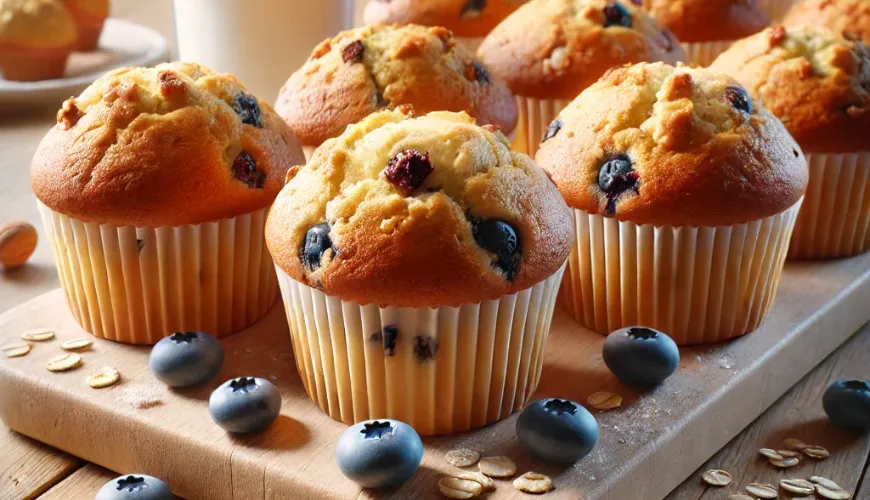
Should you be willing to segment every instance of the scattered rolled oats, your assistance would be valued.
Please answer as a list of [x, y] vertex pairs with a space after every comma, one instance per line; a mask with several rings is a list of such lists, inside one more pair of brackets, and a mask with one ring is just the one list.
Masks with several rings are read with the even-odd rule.
[[69, 351], [77, 351], [89, 349], [93, 344], [93, 340], [88, 338], [83, 338], [81, 339], [77, 339], [65, 341], [60, 344], [61, 349]]
[[96, 389], [108, 387], [115, 384], [121, 378], [118, 370], [110, 366], [105, 366], [88, 376], [86, 381], [89, 386]]
[[816, 445], [812, 445], [803, 449], [802, 453], [809, 457], [817, 459], [824, 459], [830, 457], [830, 452], [823, 447]]
[[780, 487], [785, 490], [792, 493], [806, 495], [812, 495], [814, 492], [814, 485], [809, 481], [802, 479], [782, 479], [779, 484]]
[[517, 470], [515, 463], [508, 457], [504, 456], [495, 456], [493, 457], [485, 457], [480, 460], [478, 464], [480, 472], [490, 477], [499, 478], [506, 478], [515, 475]]
[[702, 477], [703, 481], [710, 485], [720, 487], [726, 486], [732, 482], [732, 475], [726, 471], [717, 469], [712, 469], [703, 473]]
[[762, 499], [769, 500], [778, 499], [778, 494], [776, 488], [769, 484], [751, 483], [744, 488], [747, 492], [756, 497]]
[[604, 411], [616, 408], [621, 407], [623, 399], [620, 395], [608, 392], [597, 392], [590, 395], [587, 399], [587, 403], [594, 409]]
[[452, 465], [458, 467], [468, 467], [477, 463], [480, 458], [480, 454], [474, 450], [463, 448], [448, 451], [446, 454], [446, 461]]
[[776, 450], [776, 454], [777, 453], [784, 458], [798, 458], [802, 457], [800, 452], [784, 449], [780, 450]]
[[776, 451], [772, 449], [768, 448], [763, 448], [759, 450], [759, 453], [769, 459], [780, 460], [784, 459], [784, 457]]
[[796, 466], [800, 463], [800, 459], [796, 457], [788, 457], [781, 460], [772, 459], [768, 461], [772, 465], [779, 468], [790, 468]]
[[783, 441], [784, 447], [790, 450], [797, 451], [801, 451], [805, 448], [810, 446], [798, 439], [794, 438], [788, 438]]
[[815, 484], [815, 490], [818, 495], [829, 500], [848, 500], [851, 498], [851, 494], [841, 488], [838, 484], [831, 480], [823, 477], [813, 476], [809, 480]]
[[438, 482], [439, 491], [447, 498], [465, 500], [478, 496], [482, 493], [483, 488], [478, 482], [447, 476], [443, 476]]
[[31, 351], [32, 347], [30, 344], [22, 344], [24, 345], [19, 345], [8, 347], [3, 348], [2, 351], [6, 354], [7, 358], [12, 358], [21, 357], [27, 355]]
[[526, 493], [539, 494], [548, 492], [553, 488], [552, 481], [548, 476], [533, 472], [527, 472], [513, 481], [514, 488]]
[[50, 359], [47, 364], [47, 370], [54, 372], [62, 372], [74, 369], [80, 366], [82, 362], [82, 359], [80, 355], [76, 353], [69, 353], [56, 356]]
[[21, 335], [21, 339], [29, 341], [35, 341], [39, 342], [53, 339], [55, 336], [55, 332], [51, 330], [45, 329], [39, 329], [26, 332]]
[[484, 491], [494, 491], [496, 488], [494, 481], [491, 478], [480, 472], [462, 472], [454, 476], [460, 479], [472, 481], [479, 483], [482, 487]]

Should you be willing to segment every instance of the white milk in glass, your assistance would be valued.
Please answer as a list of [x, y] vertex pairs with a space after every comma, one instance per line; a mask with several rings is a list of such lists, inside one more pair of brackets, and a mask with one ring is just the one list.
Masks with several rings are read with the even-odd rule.
[[199, 62], [219, 72], [227, 72], [236, 75], [252, 93], [265, 100], [273, 103], [280, 88], [293, 71], [303, 64], [316, 44], [354, 24], [355, 0], [174, 0], [174, 12], [180, 60]]

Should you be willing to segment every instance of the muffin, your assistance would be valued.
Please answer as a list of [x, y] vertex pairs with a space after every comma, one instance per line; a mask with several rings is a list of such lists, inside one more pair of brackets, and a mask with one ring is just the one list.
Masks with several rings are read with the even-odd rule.
[[364, 23], [369, 24], [413, 24], [444, 27], [452, 31], [458, 38], [458, 42], [473, 52], [488, 33], [511, 13], [523, 4], [525, 0], [370, 0], [364, 9]]
[[231, 75], [217, 74], [195, 63], [170, 63], [151, 68], [126, 68], [107, 73], [78, 96], [65, 101], [56, 122], [38, 147], [31, 168], [31, 182], [54, 253], [60, 279], [74, 317], [84, 329], [97, 336], [125, 343], [152, 344], [173, 331], [199, 330], [221, 336], [243, 329], [260, 319], [275, 304], [277, 282], [263, 234], [267, 212], [291, 167], [303, 163], [302, 151], [290, 129], [267, 104], [246, 93], [245, 87]]
[[797, 220], [789, 251], [789, 258], [817, 259], [853, 256], [870, 248], [870, 117], [870, 51], [863, 43], [850, 41], [824, 28], [800, 27], [787, 29], [776, 25], [757, 35], [736, 43], [716, 60], [711, 68], [730, 74], [748, 89], [753, 98], [781, 120], [806, 154], [809, 166], [809, 182], [805, 199]]
[[73, 17], [60, 0], [0, 0], [0, 71], [5, 80], [34, 81], [61, 78], [64, 74], [67, 61], [77, 42], [77, 30]]
[[553, 123], [535, 159], [549, 174], [573, 210], [577, 242], [570, 255], [561, 294], [566, 310], [585, 326], [602, 334], [639, 323], [665, 332], [681, 345], [722, 341], [752, 331], [762, 322], [772, 303], [794, 223], [807, 182], [807, 166], [801, 150], [778, 119], [752, 101], [747, 92], [729, 77], [712, 71], [652, 63], [614, 69], [580, 95]]
[[788, 27], [805, 25], [823, 27], [827, 28], [848, 39], [861, 41], [865, 44], [870, 45], [870, 2], [863, 0], [803, 0], [790, 10], [783, 21], [784, 25]]
[[342, 133], [347, 126], [378, 110], [410, 104], [418, 114], [436, 111], [466, 111], [481, 124], [493, 124], [508, 135], [516, 125], [517, 111], [513, 96], [504, 82], [492, 76], [473, 54], [456, 43], [451, 33], [442, 27], [402, 26], [371, 26], [346, 31], [316, 47], [310, 59], [290, 77], [279, 93], [275, 108], [295, 132], [308, 156], [323, 142]]
[[759, 0], [642, 0], [643, 8], [653, 15], [662, 25], [670, 29], [685, 48], [691, 65], [707, 66], [734, 41], [761, 31], [770, 24], [770, 17], [763, 9]]
[[503, 79], [517, 96], [520, 117], [514, 147], [533, 156], [549, 124], [564, 107], [584, 89], [593, 83], [609, 68], [627, 63], [647, 61], [663, 61], [675, 63], [684, 59], [684, 51], [668, 30], [660, 28], [652, 18], [630, 2], [609, 2], [605, 0], [533, 0], [512, 14], [485, 39], [477, 54], [494, 75]]
[[403, 108], [374, 113], [319, 148], [306, 166], [291, 172], [268, 217], [266, 240], [276, 264], [299, 372], [310, 397], [330, 416], [348, 424], [374, 418], [394, 418], [408, 423], [423, 435], [456, 433], [490, 424], [521, 408], [534, 392], [540, 376], [543, 354], [565, 261], [573, 241], [570, 212], [553, 184], [528, 156], [510, 151], [507, 138], [491, 126], [478, 127], [466, 113], [437, 112], [414, 118]]
[[78, 50], [89, 51], [96, 49], [105, 20], [109, 14], [109, 0], [62, 0], [73, 16], [77, 24], [79, 33]]

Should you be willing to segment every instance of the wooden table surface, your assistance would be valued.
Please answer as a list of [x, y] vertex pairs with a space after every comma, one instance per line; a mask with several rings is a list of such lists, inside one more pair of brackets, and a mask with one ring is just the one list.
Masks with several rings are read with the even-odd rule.
[[[706, 500], [725, 499], [751, 482], [776, 484], [783, 477], [824, 476], [836, 481], [857, 499], [870, 499], [870, 475], [866, 474], [870, 458], [870, 436], [852, 434], [833, 428], [824, 417], [820, 402], [822, 393], [829, 382], [839, 378], [870, 378], [870, 326], [866, 326], [743, 432], [706, 463], [669, 496], [669, 500]], [[91, 498], [103, 483], [114, 477], [114, 473], [14, 433], [0, 424], [0, 499], [50, 499]], [[0, 115], [0, 220], [28, 220], [43, 233], [28, 179], [29, 161], [41, 137], [53, 123], [55, 109], [26, 114]], [[30, 263], [22, 269], [0, 272], [0, 313], [59, 285], [49, 246], [42, 240]], [[771, 467], [759, 458], [757, 450], [762, 447], [776, 448], [785, 437], [796, 437], [808, 443], [823, 445], [832, 452], [832, 457], [824, 461], [806, 461], [796, 468], [783, 471]], [[149, 26], [167, 35], [173, 48], [171, 0], [114, 0], [113, 16]], [[699, 477], [709, 468], [725, 469], [733, 475], [734, 482], [727, 488], [707, 488]]]

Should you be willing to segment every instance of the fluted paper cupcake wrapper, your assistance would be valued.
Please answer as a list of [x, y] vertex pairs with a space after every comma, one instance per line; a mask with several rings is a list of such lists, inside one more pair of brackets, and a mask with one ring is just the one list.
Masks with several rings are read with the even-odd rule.
[[516, 134], [513, 140], [512, 148], [516, 151], [525, 153], [533, 158], [551, 122], [556, 119], [561, 111], [570, 104], [572, 100], [559, 99], [545, 100], [517, 96], [518, 116], [518, 121], [516, 129]]
[[81, 221], [54, 211], [40, 204], [40, 210], [48, 238], [52, 246], [60, 280], [73, 315], [82, 328], [98, 337], [131, 344], [152, 344], [174, 331], [204, 331], [220, 337], [244, 329], [262, 318], [274, 305], [278, 289], [272, 261], [264, 243], [264, 226], [268, 207], [245, 215], [197, 225], [169, 226], [155, 228], [123, 227]]
[[797, 219], [788, 255], [789, 259], [822, 259], [854, 256], [870, 248], [870, 174], [870, 152], [840, 154], [806, 154], [809, 167], [809, 181], [804, 201]]
[[729, 41], [695, 42], [683, 43], [687, 58], [686, 60], [689, 65], [694, 66], [707, 67], [723, 52], [729, 48], [735, 41], [727, 40]]
[[376, 418], [392, 418], [406, 422], [422, 435], [449, 434], [479, 428], [505, 418], [525, 405], [538, 385], [546, 342], [564, 266], [557, 273], [528, 289], [493, 300], [453, 307], [446, 306], [431, 308], [384, 307], [343, 301], [294, 280], [281, 270], [277, 270], [298, 369], [309, 397], [333, 418], [348, 424]]
[[768, 13], [773, 23], [781, 22], [787, 13], [793, 5], [797, 4], [801, 0], [761, 0], [760, 5], [763, 10]]
[[708, 343], [729, 339], [754, 330], [764, 319], [772, 304], [783, 266], [793, 225], [800, 206], [799, 202], [781, 214], [740, 225], [713, 227], [684, 227], [639, 225], [574, 209], [577, 241], [569, 256], [568, 267], [560, 292], [561, 301], [569, 314], [589, 329], [605, 334], [622, 327], [642, 325], [661, 330], [669, 335], [680, 345]]

